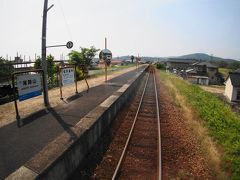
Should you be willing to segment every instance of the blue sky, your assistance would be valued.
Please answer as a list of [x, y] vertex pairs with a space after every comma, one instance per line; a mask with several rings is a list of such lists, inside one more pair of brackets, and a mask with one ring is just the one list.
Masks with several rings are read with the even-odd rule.
[[[130, 55], [153, 56], [176, 56], [198, 52], [210, 54], [226, 58], [231, 58], [240, 59], [240, 0], [120, 0], [90, 0], [86, 1], [80, 0], [49, 0], [49, 5], [54, 4], [54, 7], [49, 11], [48, 16], [47, 45], [64, 44], [69, 40], [74, 41], [74, 50], [79, 50], [79, 47], [89, 47], [92, 45], [100, 49], [104, 48], [104, 38], [108, 37], [108, 48], [112, 51], [114, 56]], [[1, 25], [0, 42], [0, 56], [6, 57], [7, 54], [13, 58], [18, 51], [19, 54], [34, 57], [35, 52], [38, 56], [41, 52], [41, 32], [43, 0], [0, 0], [0, 21]], [[67, 56], [70, 50], [63, 48], [47, 49], [52, 54], [58, 59], [62, 53]]]

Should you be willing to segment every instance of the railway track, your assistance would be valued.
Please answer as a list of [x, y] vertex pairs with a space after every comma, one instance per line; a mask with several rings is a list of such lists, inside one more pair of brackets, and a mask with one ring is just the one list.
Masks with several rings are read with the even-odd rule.
[[133, 121], [132, 126], [125, 145], [111, 180], [118, 179], [161, 179], [162, 175], [161, 164], [161, 147], [160, 126], [159, 115], [158, 98], [155, 77], [153, 72], [148, 74], [148, 76], [141, 97], [136, 113], [129, 113], [127, 117], [127, 121]]
[[79, 167], [73, 175], [69, 179], [73, 180], [78, 179], [134, 179], [162, 179], [161, 156], [161, 148], [160, 127], [157, 89], [156, 88], [155, 75], [152, 73], [146, 73], [146, 74], [142, 81], [136, 94], [129, 104], [126, 104], [124, 108], [119, 113], [109, 129], [109, 131], [104, 134], [94, 148], [94, 150], [90, 153], [86, 159], [86, 165], [83, 167]]
[[[180, 110], [172, 102], [171, 95], [157, 77], [158, 88], [161, 111], [160, 110], [162, 138], [160, 135], [160, 126], [159, 122], [156, 88], [154, 75], [146, 73], [141, 82], [135, 95], [119, 112], [110, 128], [103, 135], [87, 158], [85, 167], [79, 168], [69, 180], [82, 179], [95, 179], [93, 180], [105, 179], [169, 179], [173, 178], [178, 179], [214, 179], [216, 174], [211, 174], [211, 168], [209, 168], [203, 156], [197, 140], [192, 139], [192, 131], [187, 128]], [[134, 119], [135, 119], [134, 127], [132, 127]], [[160, 157], [162, 153], [164, 158]], [[131, 135], [128, 134], [131, 130]], [[126, 141], [128, 142], [126, 146]], [[124, 148], [124, 153], [122, 152]]]

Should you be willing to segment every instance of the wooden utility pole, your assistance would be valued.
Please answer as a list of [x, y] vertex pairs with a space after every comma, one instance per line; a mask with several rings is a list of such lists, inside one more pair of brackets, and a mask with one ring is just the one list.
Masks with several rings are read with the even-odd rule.
[[[107, 83], [107, 65], [106, 60], [104, 60], [105, 64], [105, 83]], [[107, 38], [105, 36], [105, 49], [107, 49]]]
[[138, 57], [136, 59], [136, 68], [138, 71], [138, 64], [139, 58], [139, 54], [138, 52]]
[[107, 49], [107, 38], [105, 38], [105, 49]]
[[47, 69], [46, 56], [46, 32], [47, 18], [47, 14], [48, 10], [50, 10], [53, 6], [52, 4], [48, 9], [48, 0], [44, 0], [43, 16], [42, 27], [42, 60], [41, 58], [42, 68], [44, 73], [43, 74], [43, 80], [44, 86], [43, 90], [44, 96], [44, 102], [45, 106], [47, 106], [49, 105], [48, 90], [47, 73]]

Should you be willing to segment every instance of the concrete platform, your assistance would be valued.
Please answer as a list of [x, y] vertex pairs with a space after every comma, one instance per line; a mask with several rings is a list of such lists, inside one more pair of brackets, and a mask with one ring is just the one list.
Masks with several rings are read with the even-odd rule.
[[135, 88], [143, 73], [142, 72], [147, 67], [143, 67], [137, 71], [135, 70], [119, 76], [111, 80], [106, 84], [91, 88], [88, 93], [84, 92], [81, 97], [74, 99], [70, 103], [45, 110], [34, 114], [23, 120], [24, 126], [17, 129], [16, 122], [0, 128], [0, 179], [29, 179], [41, 178], [56, 179], [64, 179], [80, 163], [82, 158], [91, 148], [103, 131], [110, 123], [117, 112], [126, 101]]

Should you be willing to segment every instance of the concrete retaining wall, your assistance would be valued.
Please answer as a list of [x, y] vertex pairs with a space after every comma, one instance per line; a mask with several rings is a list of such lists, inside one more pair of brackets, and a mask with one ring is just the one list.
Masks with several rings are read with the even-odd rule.
[[[30, 160], [23, 166], [6, 178], [7, 179], [44, 179], [57, 180], [66, 179], [79, 165], [82, 161], [84, 157], [91, 149], [97, 141], [102, 134], [106, 128], [108, 128], [111, 122], [115, 117], [117, 113], [121, 108], [135, 93], [139, 84], [145, 73], [146, 72], [142, 71], [137, 74], [132, 80], [131, 83], [123, 85], [122, 87], [111, 96], [90, 112], [75, 125], [74, 127], [63, 133], [52, 142], [50, 143], [35, 156]], [[69, 134], [71, 136], [69, 139]]]

